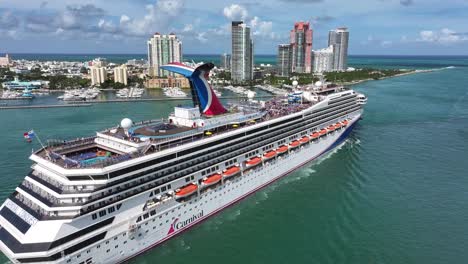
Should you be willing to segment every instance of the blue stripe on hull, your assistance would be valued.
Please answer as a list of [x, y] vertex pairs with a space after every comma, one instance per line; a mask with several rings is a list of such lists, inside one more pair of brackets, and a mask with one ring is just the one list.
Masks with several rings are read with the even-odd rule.
[[336, 147], [340, 144], [348, 137], [352, 130], [359, 120], [358, 120], [353, 123], [353, 124], [346, 128], [345, 132], [343, 132], [343, 134], [328, 148], [320, 155], [322, 155], [330, 151]]

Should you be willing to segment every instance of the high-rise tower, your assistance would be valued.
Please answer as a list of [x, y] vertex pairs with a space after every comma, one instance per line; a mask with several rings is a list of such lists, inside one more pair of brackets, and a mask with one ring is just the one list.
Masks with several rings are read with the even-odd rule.
[[[160, 69], [160, 66], [173, 62], [182, 62], [182, 43], [177, 37], [174, 33], [167, 35], [163, 35], [156, 33], [147, 41], [148, 47], [148, 57], [149, 71], [150, 75], [160, 77], [169, 75], [167, 71]], [[170, 75], [173, 75], [171, 72]]]
[[333, 46], [334, 55], [333, 64], [333, 70], [338, 71], [343, 71], [347, 69], [348, 42], [349, 40], [349, 31], [344, 27], [340, 28], [333, 30], [329, 30], [328, 46]]
[[293, 29], [290, 33], [290, 40], [292, 56], [291, 59], [291, 71], [299, 73], [310, 73], [312, 66], [311, 54], [312, 50], [313, 32], [310, 28], [310, 22], [296, 22]]
[[246, 26], [243, 21], [232, 21], [232, 41], [231, 74], [231, 78], [234, 83], [240, 83], [252, 80], [253, 74], [253, 42], [250, 35], [250, 28]]

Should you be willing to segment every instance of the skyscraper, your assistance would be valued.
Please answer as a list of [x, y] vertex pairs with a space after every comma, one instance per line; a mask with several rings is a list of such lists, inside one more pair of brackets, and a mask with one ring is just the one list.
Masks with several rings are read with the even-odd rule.
[[278, 45], [277, 66], [277, 74], [282, 77], [287, 77], [290, 75], [291, 69], [291, 56], [292, 54], [291, 49], [291, 45], [289, 44], [281, 44], [279, 45]]
[[311, 73], [311, 56], [313, 36], [313, 32], [310, 28], [309, 22], [296, 22], [293, 29], [290, 33], [290, 41], [292, 52], [291, 71], [299, 73]]
[[333, 46], [329, 46], [328, 48], [322, 49], [316, 51], [312, 51], [313, 68], [313, 72], [316, 73], [320, 73], [333, 71], [333, 61], [334, 57]]
[[329, 31], [328, 45], [333, 46], [334, 54], [333, 65], [333, 69], [337, 71], [343, 71], [347, 69], [347, 61], [348, 49], [349, 33], [346, 27], [341, 27], [343, 28], [338, 28], [334, 30]]
[[221, 64], [220, 67], [226, 70], [230, 70], [231, 66], [231, 55], [226, 53], [225, 53], [221, 55], [221, 62], [220, 60]]
[[[182, 43], [177, 37], [174, 33], [167, 35], [163, 35], [156, 33], [147, 41], [148, 47], [148, 57], [149, 71], [150, 75], [160, 77], [169, 75], [167, 71], [159, 69], [160, 66], [171, 62], [182, 62]], [[172, 72], [170, 75], [173, 75]]]
[[234, 83], [240, 83], [252, 80], [253, 76], [253, 42], [250, 35], [250, 28], [245, 25], [242, 21], [232, 21], [232, 41], [231, 74], [231, 78]]
[[117, 83], [122, 83], [126, 85], [127, 85], [128, 74], [127, 73], [127, 69], [126, 65], [121, 65], [123, 66], [115, 67], [114, 70], [114, 82]]

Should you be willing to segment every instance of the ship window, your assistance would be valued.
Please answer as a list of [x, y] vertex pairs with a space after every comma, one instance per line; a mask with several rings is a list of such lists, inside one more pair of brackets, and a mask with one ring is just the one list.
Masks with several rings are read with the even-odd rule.
[[158, 190], [157, 188], [154, 192], [156, 193], [154, 194], [159, 194], [160, 192], [159, 188]]
[[153, 209], [150, 213], [151, 216], [155, 215], [156, 213], [155, 209], [154, 211]]
[[116, 206], [117, 210], [119, 210], [122, 204], [117, 204]]
[[115, 208], [114, 207], [110, 207], [109, 209], [108, 207], [108, 213], [111, 213], [115, 211]]
[[188, 177], [184, 179], [186, 180], [184, 181], [189, 182], [190, 180], [190, 178]]
[[99, 216], [102, 217], [106, 215], [106, 211], [104, 210], [103, 210], [99, 212]]
[[143, 215], [143, 218], [146, 219], [149, 217], [149, 214], [147, 213]]
[[153, 192], [150, 192], [149, 198], [150, 197], [152, 197], [153, 196]]
[[138, 217], [136, 222], [140, 222], [141, 220], [141, 216]]
[[166, 191], [166, 186], [162, 186], [164, 187], [161, 187], [161, 191], [163, 192]]
[[107, 249], [106, 251], [107, 253], [110, 252], [110, 249]]
[[171, 189], [171, 185], [170, 184], [166, 187], [169, 189]]
[[95, 212], [93, 215], [92, 213], [92, 218], [93, 220], [97, 219], [97, 216]]

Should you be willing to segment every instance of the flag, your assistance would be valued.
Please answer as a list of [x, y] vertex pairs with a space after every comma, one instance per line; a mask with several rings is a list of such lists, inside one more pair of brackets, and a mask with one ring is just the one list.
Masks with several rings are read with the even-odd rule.
[[28, 131], [30, 132], [25, 132], [23, 135], [25, 139], [29, 142], [33, 141], [32, 140], [35, 136], [35, 134], [33, 130]]
[[31, 139], [35, 137], [35, 132], [32, 130], [31, 129], [28, 133], [29, 138], [31, 138]]

